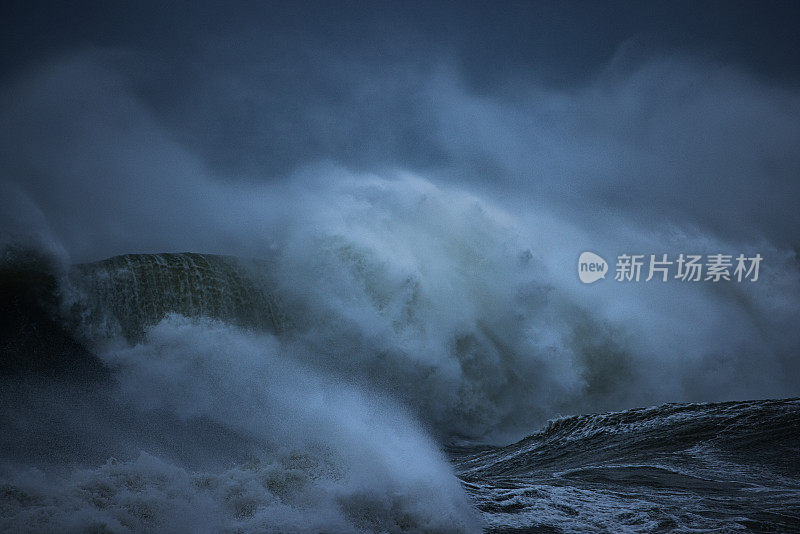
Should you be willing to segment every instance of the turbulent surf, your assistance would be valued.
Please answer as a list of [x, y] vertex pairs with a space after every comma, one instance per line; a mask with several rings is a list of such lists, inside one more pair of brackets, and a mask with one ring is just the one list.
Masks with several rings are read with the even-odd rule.
[[[557, 399], [553, 370], [522, 360], [536, 350], [535, 337], [520, 337], [511, 325], [537, 325], [544, 305], [531, 284], [523, 292], [495, 293], [473, 315], [431, 332], [424, 328], [434, 302], [424, 277], [392, 272], [362, 249], [339, 241], [322, 256], [352, 269], [364, 300], [348, 308], [332, 297], [322, 307], [318, 286], [280, 283], [286, 257], [260, 261], [193, 253], [126, 255], [64, 268], [35, 253], [7, 249], [2, 275], [6, 353], [0, 498], [0, 527], [9, 531], [71, 531], [468, 532], [650, 532], [718, 529], [786, 532], [800, 528], [800, 401], [794, 400], [662, 405], [657, 407], [550, 419], [540, 430], [508, 446], [495, 444], [547, 413], [535, 392], [519, 393], [521, 384], [544, 384]], [[636, 376], [623, 351], [586, 320], [573, 324], [575, 335], [591, 330], [594, 337], [571, 345], [575, 361], [584, 362], [589, 386], [610, 365], [624, 376]], [[511, 273], [521, 273], [533, 259], [513, 250]], [[365, 329], [365, 308], [388, 322]], [[605, 361], [588, 360], [585, 354], [602, 350]], [[503, 304], [517, 306], [512, 316], [503, 312]], [[561, 407], [576, 400], [564, 393]]]

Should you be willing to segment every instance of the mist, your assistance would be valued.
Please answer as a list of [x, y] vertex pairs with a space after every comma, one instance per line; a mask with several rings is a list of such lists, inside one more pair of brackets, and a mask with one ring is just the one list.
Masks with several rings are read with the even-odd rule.
[[[717, 400], [728, 397], [789, 395], [798, 369], [790, 355], [799, 347], [788, 327], [798, 315], [792, 299], [798, 295], [796, 183], [799, 115], [797, 92], [726, 66], [677, 57], [655, 58], [626, 66], [622, 50], [595, 80], [567, 91], [535, 86], [509, 87], [500, 97], [472, 94], [455, 67], [442, 58], [428, 73], [409, 69], [369, 76], [351, 59], [353, 73], [336, 104], [304, 107], [296, 118], [308, 140], [328, 138], [353, 147], [337, 160], [320, 149], [316, 157], [303, 153], [300, 127], [290, 127], [285, 137], [245, 126], [240, 144], [280, 148], [298, 161], [285, 173], [253, 172], [249, 162], [227, 168], [216, 164], [221, 147], [206, 151], [184, 139], [196, 116], [179, 125], [139, 95], [126, 55], [93, 49], [34, 67], [4, 85], [2, 115], [5, 128], [4, 187], [21, 199], [4, 211], [6, 240], [38, 240], [58, 249], [72, 262], [95, 260], [121, 253], [194, 251], [269, 258], [302, 247], [290, 269], [312, 262], [320, 239], [333, 236], [364, 247], [393, 268], [417, 273], [429, 266], [445, 285], [461, 274], [447, 256], [448, 240], [457, 243], [468, 232], [479, 257], [490, 259], [469, 206], [453, 220], [402, 205], [438, 195], [443, 206], [462, 197], [503, 223], [494, 239], [513, 242], [514, 254], [530, 253], [539, 263], [525, 275], [596, 319], [632, 333], [637, 352], [680, 375], [706, 367], [716, 378], [702, 390], [683, 383], [651, 400]], [[722, 288], [672, 285], [581, 287], [572, 272], [574, 259], [585, 248], [606, 253], [762, 253], [765, 272], [760, 283]], [[259, 94], [260, 73], [243, 69], [235, 92], [201, 104], [199, 115], [224, 106], [222, 99], [252, 101], [255, 121], [260, 106], [270, 107], [270, 88]], [[413, 139], [438, 155], [435, 162], [403, 157], [403, 139]], [[343, 289], [342, 280], [333, 280], [314, 297], [323, 302]], [[513, 280], [498, 277], [486, 293], [516, 291]], [[203, 86], [226, 83], [221, 74], [209, 73]], [[441, 224], [451, 231], [426, 244], [425, 234], [439, 234]], [[396, 191], [396, 199], [372, 198], [387, 188]], [[753, 364], [768, 374], [765, 379], [750, 375]], [[441, 217], [419, 221], [419, 228], [406, 217]]]

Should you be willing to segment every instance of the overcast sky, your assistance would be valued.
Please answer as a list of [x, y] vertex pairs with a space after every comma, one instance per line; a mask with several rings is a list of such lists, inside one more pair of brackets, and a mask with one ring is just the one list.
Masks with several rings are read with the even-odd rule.
[[[186, 237], [205, 230], [179, 223], [175, 201], [170, 199], [172, 218], [164, 220], [166, 196], [187, 191], [206, 197], [194, 180], [212, 184], [276, 183], [316, 165], [337, 165], [354, 172], [412, 171], [439, 182], [454, 182], [500, 199], [558, 210], [592, 229], [607, 223], [611, 214], [653, 230], [670, 225], [735, 241], [766, 241], [784, 248], [797, 247], [800, 158], [800, 42], [798, 8], [791, 2], [363, 2], [130, 2], [18, 2], [3, 5], [0, 113], [3, 120], [2, 178], [39, 209], [75, 259], [95, 258], [125, 249], [221, 248]], [[162, 241], [138, 239], [143, 218], [185, 230]], [[188, 221], [206, 212], [183, 199]], [[96, 237], [99, 219], [109, 235]]]

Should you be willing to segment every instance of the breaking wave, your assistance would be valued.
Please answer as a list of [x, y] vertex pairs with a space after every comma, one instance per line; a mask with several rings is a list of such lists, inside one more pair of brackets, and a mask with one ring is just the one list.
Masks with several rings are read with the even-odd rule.
[[[758, 290], [696, 288], [691, 300], [709, 320], [699, 324], [656, 289], [622, 289], [612, 302], [608, 287], [588, 297], [559, 266], [564, 247], [540, 237], [530, 219], [501, 210], [485, 199], [408, 175], [391, 178], [344, 176], [327, 183], [303, 184], [290, 213], [274, 215], [282, 234], [260, 259], [193, 253], [131, 254], [75, 265], [4, 262], [1, 280], [8, 294], [23, 295], [3, 310], [10, 321], [7, 347], [15, 366], [3, 371], [3, 449], [0, 527], [11, 530], [209, 531], [464, 532], [502, 523], [503, 511], [491, 512], [496, 472], [513, 468], [479, 455], [483, 468], [448, 460], [442, 446], [495, 445], [519, 439], [558, 414], [598, 411], [704, 396], [757, 396], [760, 391], [788, 393], [797, 385], [781, 386], [793, 367], [797, 336], [785, 327], [796, 317], [797, 265], [775, 253]], [[528, 455], [566, 454], [577, 479], [598, 475], [575, 461], [578, 450], [595, 451], [574, 436], [619, 446], [624, 421], [614, 420], [612, 432], [604, 432], [602, 415], [592, 419], [560, 420], [521, 444], [544, 442], [548, 445], [518, 456], [531, 466]], [[656, 438], [681, 442], [678, 427]], [[664, 474], [649, 463], [645, 478]], [[674, 329], [694, 325], [678, 340]], [[630, 476], [609, 470], [604, 477]], [[659, 412], [662, 422], [677, 418]], [[768, 341], [756, 352], [755, 340]], [[720, 340], [710, 352], [708, 339]]]

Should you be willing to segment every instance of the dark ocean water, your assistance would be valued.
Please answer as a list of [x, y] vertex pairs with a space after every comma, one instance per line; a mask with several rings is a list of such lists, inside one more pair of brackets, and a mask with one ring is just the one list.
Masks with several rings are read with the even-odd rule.
[[711, 531], [800, 532], [800, 400], [788, 399], [707, 404], [675, 404], [603, 414], [568, 417], [551, 421], [543, 430], [507, 447], [452, 450], [452, 457], [460, 475], [492, 532], [702, 532]]
[[[328, 335], [303, 317], [314, 314], [313, 304], [265, 288], [277, 287], [272, 264], [199, 254], [127, 255], [58, 271], [33, 257], [1, 271], [3, 360], [0, 425], [0, 530], [12, 532], [666, 532], [800, 532], [800, 399], [690, 404], [677, 404], [552, 419], [540, 430], [506, 447], [480, 444], [487, 427], [525, 420], [525, 404], [505, 395], [510, 383], [490, 374], [512, 350], [484, 325], [454, 345], [463, 377], [454, 385], [443, 368], [413, 360], [396, 348], [408, 339], [399, 335], [393, 347], [367, 347], [361, 354], [350, 339], [367, 344], [340, 319]], [[411, 324], [425, 318], [414, 283], [386, 290], [412, 295], [398, 314]], [[377, 289], [371, 288], [377, 306], [392, 309]], [[489, 353], [485, 368], [478, 357]]]

